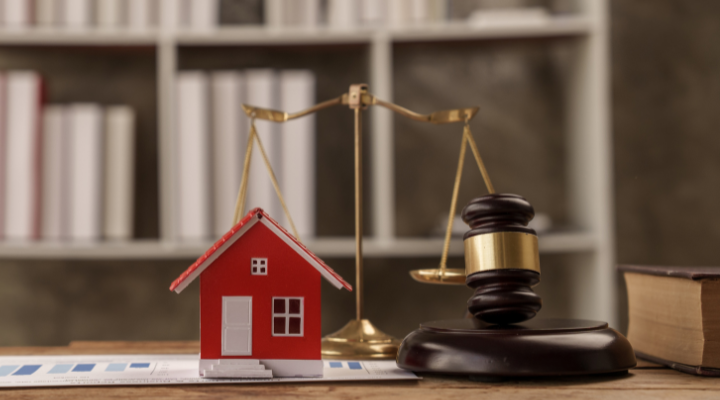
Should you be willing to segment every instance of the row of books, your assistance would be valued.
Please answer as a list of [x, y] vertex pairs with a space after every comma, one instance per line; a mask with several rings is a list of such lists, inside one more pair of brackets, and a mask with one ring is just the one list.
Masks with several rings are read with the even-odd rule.
[[302, 27], [315, 27], [321, 25], [325, 21], [328, 27], [344, 29], [360, 26], [403, 26], [413, 24], [423, 24], [448, 20], [448, 0], [328, 0], [324, 9], [320, 0], [265, 0], [264, 6], [265, 12], [265, 23], [271, 27], [297, 26]]
[[[296, 70], [249, 69], [242, 71], [182, 71], [178, 74], [176, 89], [176, 190], [176, 236], [183, 240], [200, 240], [222, 236], [231, 226], [242, 175], [250, 122], [242, 110], [241, 104], [293, 112], [307, 108], [315, 104], [315, 75], [309, 70]], [[285, 201], [301, 239], [315, 236], [315, 117], [311, 115], [293, 121], [278, 123], [256, 120], [256, 128], [278, 181]], [[290, 230], [288, 221], [285, 216], [258, 146], [254, 145], [250, 165], [246, 209], [261, 207]]]
[[9, 30], [15, 30], [29, 28], [51, 28], [73, 30], [84, 30], [88, 29], [141, 31], [156, 27], [167, 29], [182, 29], [205, 30], [216, 27], [219, 19], [218, 0], [0, 0], [0, 26]]
[[127, 240], [133, 236], [134, 160], [134, 112], [129, 106], [104, 106], [88, 103], [61, 105], [43, 105], [43, 80], [35, 71], [9, 71], [0, 75], [0, 237], [6, 240], [61, 240], [94, 241], [104, 238], [114, 240]]

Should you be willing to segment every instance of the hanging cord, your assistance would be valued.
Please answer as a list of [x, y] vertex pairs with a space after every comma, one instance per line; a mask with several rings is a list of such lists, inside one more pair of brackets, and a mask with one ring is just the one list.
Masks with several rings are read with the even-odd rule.
[[245, 199], [247, 192], [247, 175], [249, 171], [250, 163], [250, 157], [252, 150], [252, 140], [254, 139], [257, 143], [273, 185], [282, 207], [291, 227], [293, 233], [296, 238], [300, 240], [298, 233], [285, 202], [275, 175], [259, 136], [257, 133], [254, 122], [254, 117], [251, 120], [251, 128], [249, 141], [247, 149], [242, 181], [238, 201], [236, 205], [236, 213], [235, 224], [239, 221], [238, 217], [244, 208]]
[[469, 143], [488, 191], [491, 195], [495, 192], [486, 169], [478, 151], [477, 146], [471, 133], [469, 125], [469, 120], [466, 120], [463, 131], [463, 135], [455, 180], [453, 190], [450, 209], [440, 265], [440, 280], [443, 281], [445, 277], [446, 265], [448, 255], [451, 236], [458, 194], [462, 176], [462, 171], [467, 147], [467, 143]]

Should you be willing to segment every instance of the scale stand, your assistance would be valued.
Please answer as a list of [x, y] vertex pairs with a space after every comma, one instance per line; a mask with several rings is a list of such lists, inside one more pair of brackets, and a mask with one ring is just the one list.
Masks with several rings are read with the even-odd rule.
[[[345, 105], [354, 111], [354, 121], [355, 219], [356, 264], [356, 318], [348, 323], [340, 330], [323, 338], [321, 355], [326, 359], [392, 359], [396, 357], [400, 341], [380, 331], [368, 320], [364, 318], [363, 297], [363, 268], [362, 245], [363, 226], [362, 145], [362, 111], [371, 106], [381, 106], [410, 119], [418, 121], [439, 124], [462, 122], [466, 124], [463, 141], [463, 147], [468, 140], [479, 158], [475, 143], [469, 132], [468, 123], [478, 111], [478, 107], [435, 112], [428, 115], [419, 114], [389, 102], [382, 101], [369, 93], [367, 84], [355, 84], [350, 86], [349, 92], [338, 97], [318, 104], [308, 109], [293, 114], [246, 105], [241, 106], [251, 120], [251, 127], [245, 159], [242, 181], [237, 201], [234, 219], [235, 224], [241, 218], [245, 205], [250, 160], [252, 155], [253, 143], [257, 142], [277, 194], [296, 238], [300, 239], [290, 216], [276, 179], [253, 122], [258, 119], [280, 123], [305, 116], [336, 105]], [[444, 269], [440, 280], [444, 280]]]

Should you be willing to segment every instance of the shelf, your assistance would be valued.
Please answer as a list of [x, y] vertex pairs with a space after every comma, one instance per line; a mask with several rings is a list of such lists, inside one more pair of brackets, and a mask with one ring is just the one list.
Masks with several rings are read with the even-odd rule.
[[151, 30], [139, 32], [127, 31], [115, 31], [93, 30], [89, 29], [84, 30], [48, 29], [31, 28], [20, 30], [0, 30], [0, 45], [64, 46], [153, 46], [157, 45], [159, 38], [156, 30]]
[[560, 36], [582, 36], [590, 33], [591, 25], [587, 18], [568, 16], [550, 18], [548, 22], [543, 24], [505, 25], [472, 26], [465, 23], [450, 23], [446, 24], [411, 27], [405, 29], [389, 31], [393, 42], [437, 42], [524, 38], [536, 38]]
[[586, 35], [590, 32], [591, 26], [588, 20], [581, 17], [568, 16], [566, 17], [553, 17], [546, 24], [526, 25], [514, 25], [472, 26], [462, 22], [455, 22], [420, 25], [410, 25], [406, 27], [381, 29], [362, 27], [351, 29], [336, 29], [324, 27], [312, 28], [266, 28], [262, 26], [221, 27], [206, 31], [191, 31], [163, 32], [156, 29], [144, 31], [112, 31], [93, 29], [79, 30], [31, 28], [13, 31], [7, 30], [0, 31], [0, 45], [117, 46], [155, 46], [163, 40], [187, 46], [254, 45], [280, 45], [291, 46], [295, 45], [370, 44], [376, 36], [397, 43], [414, 42], [434, 42], [516, 38], [531, 38]]
[[[0, 244], [0, 259], [48, 260], [52, 259], [67, 260], [89, 259], [96, 260], [178, 259], [192, 259], [200, 256], [211, 246], [212, 242], [194, 242], [178, 244], [160, 242], [155, 240], [139, 240], [130, 242], [70, 243], [44, 242], [6, 243]], [[442, 250], [443, 240], [439, 238], [408, 238], [385, 242], [369, 239], [364, 240], [364, 256], [369, 257], [439, 257]], [[555, 233], [540, 236], [539, 243], [541, 253], [559, 253], [592, 251], [595, 247], [594, 236], [586, 233]], [[350, 237], [317, 239], [306, 243], [309, 248], [320, 257], [329, 258], [337, 258], [354, 257], [354, 239]], [[458, 237], [451, 242], [450, 256], [463, 256], [463, 243]]]

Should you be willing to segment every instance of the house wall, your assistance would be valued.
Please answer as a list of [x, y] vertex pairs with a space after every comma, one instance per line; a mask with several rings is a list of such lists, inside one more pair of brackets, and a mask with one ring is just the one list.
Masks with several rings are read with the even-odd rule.
[[[200, 279], [201, 359], [234, 358], [271, 359], [320, 359], [321, 333], [321, 274], [283, 241], [260, 222], [252, 227], [201, 274]], [[252, 356], [221, 357], [222, 311], [222, 296], [252, 296]], [[303, 337], [272, 337], [272, 301], [272, 297], [304, 297]], [[268, 275], [251, 275], [251, 258], [268, 258]]]

